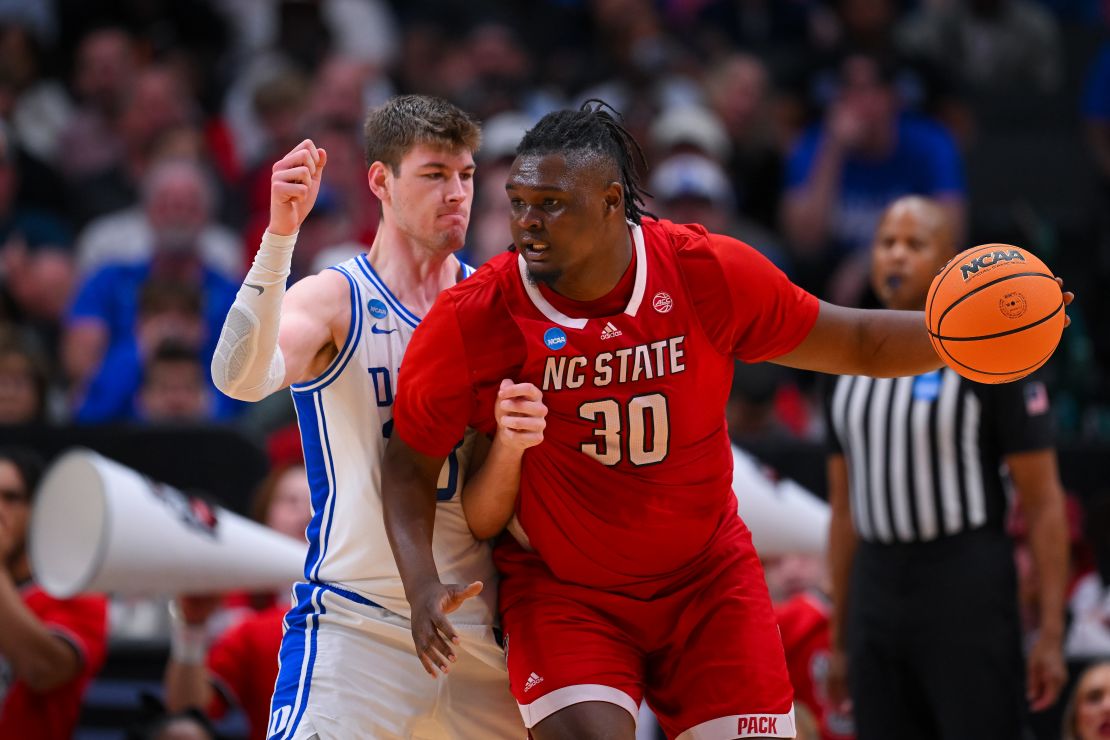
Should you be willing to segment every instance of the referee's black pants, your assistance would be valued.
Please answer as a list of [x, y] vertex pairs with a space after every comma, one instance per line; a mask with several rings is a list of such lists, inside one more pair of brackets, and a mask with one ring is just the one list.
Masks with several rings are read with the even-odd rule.
[[887, 545], [860, 542], [853, 566], [848, 614], [849, 679], [859, 740], [1020, 740], [1027, 737], [1024, 664], [1022, 654], [1012, 542], [1003, 532], [980, 530], [922, 543]]

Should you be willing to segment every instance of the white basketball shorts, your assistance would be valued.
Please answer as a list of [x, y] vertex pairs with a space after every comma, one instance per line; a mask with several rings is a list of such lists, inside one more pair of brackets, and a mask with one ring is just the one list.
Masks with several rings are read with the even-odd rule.
[[451, 665], [449, 675], [433, 679], [424, 670], [415, 654], [408, 620], [353, 593], [329, 585], [300, 582], [293, 587], [294, 605], [285, 618], [279, 672], [272, 701], [268, 740], [347, 740], [351, 738], [414, 739], [422, 740], [519, 739], [527, 737], [517, 705], [510, 693], [504, 655], [489, 626], [455, 625], [462, 643], [456, 647], [457, 662]]

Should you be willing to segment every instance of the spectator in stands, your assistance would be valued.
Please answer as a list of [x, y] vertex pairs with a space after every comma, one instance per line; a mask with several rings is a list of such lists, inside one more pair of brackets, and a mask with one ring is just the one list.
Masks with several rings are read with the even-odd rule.
[[[204, 362], [210, 358], [227, 311], [234, 299], [238, 286], [204, 264], [199, 251], [198, 237], [204, 221], [194, 211], [195, 203], [169, 196], [166, 205], [166, 218], [157, 220], [163, 226], [154, 232], [153, 253], [147, 258], [137, 262], [107, 264], [91, 275], [79, 289], [69, 313], [63, 347], [65, 369], [75, 392], [78, 409], [84, 404], [91, 382], [101, 373], [106, 356], [134, 348], [138, 323], [138, 305], [143, 285], [151, 280], [171, 282], [191, 287], [199, 292], [205, 330], [201, 351]], [[150, 177], [156, 182], [165, 179], [184, 185], [196, 175], [193, 163], [170, 161], [162, 164]]]
[[1061, 740], [1099, 740], [1110, 737], [1110, 661], [1104, 660], [1088, 666], [1080, 676], [1065, 710]]
[[0, 331], [0, 427], [45, 422], [47, 417], [48, 383], [48, 369], [43, 357], [16, 327], [6, 327]]
[[[1097, 177], [1097, 196], [1094, 203], [1095, 219], [1098, 227], [1099, 249], [1082, 251], [1078, 256], [1082, 261], [1086, 275], [1078, 274], [1092, 288], [1083, 291], [1085, 305], [1083, 310], [1093, 328], [1110, 326], [1110, 296], [1100, 286], [1110, 279], [1110, 41], [1103, 44], [1087, 72], [1081, 112], [1086, 143]], [[1091, 331], [1091, 337], [1096, 361], [1102, 367], [1100, 395], [1104, 403], [1110, 403], [1110, 342], [1110, 331]], [[1110, 418], [1110, 407], [1103, 412]], [[1075, 289], [1082, 290], [1083, 282]]]
[[715, 65], [705, 81], [709, 101], [724, 126], [731, 143], [730, 154], [723, 162], [737, 196], [737, 208], [766, 229], [777, 229], [779, 224], [778, 212], [784, 172], [782, 122], [775, 119], [773, 107], [773, 89], [766, 66], [757, 56], [737, 52]]
[[5, 73], [0, 76], [0, 116], [11, 125], [13, 143], [22, 177], [20, 203], [59, 210], [65, 206], [64, 182], [57, 170], [57, 147], [60, 134], [68, 125], [74, 111], [69, 94], [60, 80], [49, 75], [49, 67], [54, 55], [48, 38], [50, 34], [37, 26], [26, 14], [8, 6], [0, 8], [0, 67]]
[[[219, 718], [232, 706], [240, 707], [247, 717], [251, 740], [265, 739], [269, 716], [270, 699], [278, 670], [278, 656], [282, 635], [282, 620], [288, 608], [287, 600], [271, 602], [267, 607], [249, 614], [221, 635], [209, 646], [209, 621], [224, 602], [220, 596], [180, 597], [174, 613], [174, 627], [171, 638], [171, 653], [165, 676], [166, 705], [174, 711], [201, 707], [210, 717]], [[256, 512], [267, 525], [278, 531], [302, 541], [311, 516], [307, 478], [302, 464], [276, 469], [261, 486], [256, 501]]]
[[107, 637], [107, 604], [103, 596], [82, 596], [67, 600], [52, 599], [34, 583], [28, 556], [28, 529], [32, 498], [42, 472], [42, 462], [34, 453], [23, 449], [0, 450], [0, 625], [0, 737], [45, 740], [69, 740], [78, 719], [82, 696], [91, 678], [98, 672], [105, 658]]
[[169, 712], [159, 704], [148, 708], [147, 714], [151, 715], [129, 730], [125, 736], [126, 740], [220, 740], [208, 719], [199, 710], [191, 709], [179, 712]]
[[812, 289], [822, 291], [826, 276], [839, 266], [843, 273], [832, 280], [840, 289], [826, 292], [835, 303], [855, 303], [867, 282], [867, 249], [884, 208], [895, 198], [912, 193], [935, 197], [960, 235], [963, 229], [965, 196], [960, 159], [950, 135], [936, 123], [900, 113], [898, 96], [892, 85], [893, 68], [885, 58], [867, 54], [849, 54], [839, 63], [837, 86], [823, 121], [809, 130], [795, 146], [789, 158], [786, 190], [782, 212], [784, 233], [799, 260], [805, 260], [808, 270], [798, 277]]
[[961, 0], [957, 2], [925, 3], [898, 28], [899, 46], [909, 52], [931, 60], [976, 93], [1005, 91], [1011, 94], [1048, 93], [1058, 88], [1062, 80], [1063, 62], [1058, 28], [1050, 12], [1033, 0]]
[[115, 126], [122, 148], [118, 157], [103, 168], [71, 182], [72, 196], [70, 209], [76, 221], [82, 225], [99, 216], [130, 207], [140, 198], [139, 190], [154, 162], [159, 138], [169, 131], [194, 122], [198, 116], [196, 103], [189, 97], [188, 88], [177, 69], [167, 66], [153, 65], [139, 70]]
[[1086, 540], [1092, 546], [1096, 566], [1095, 570], [1083, 576], [1075, 586], [1069, 605], [1072, 617], [1065, 643], [1065, 651], [1068, 658], [1074, 660], [1110, 659], [1110, 498], [1104, 490], [1088, 499], [1085, 509], [1084, 525]]
[[661, 161], [652, 173], [649, 183], [650, 191], [654, 197], [653, 206], [661, 217], [680, 223], [699, 223], [712, 232], [726, 234], [750, 244], [787, 273], [791, 271], [789, 257], [775, 234], [736, 210], [734, 191], [726, 173], [718, 161], [698, 153], [677, 153]]
[[124, 145], [117, 126], [131, 91], [135, 76], [140, 67], [134, 40], [127, 31], [118, 27], [100, 27], [89, 31], [78, 44], [72, 82], [72, 87], [77, 97], [78, 110], [60, 137], [58, 162], [64, 175], [72, 181], [109, 169], [122, 159]]
[[478, 166], [475, 173], [475, 197], [464, 254], [458, 255], [462, 261], [476, 267], [504, 251], [511, 243], [509, 199], [505, 195], [504, 187], [518, 145], [525, 132], [534, 122], [528, 115], [520, 111], [506, 111], [493, 116], [482, 123], [482, 146], [474, 155]]
[[75, 250], [80, 271], [86, 276], [109, 264], [138, 262], [147, 259], [162, 246], [182, 248], [196, 246], [198, 256], [205, 266], [231, 280], [238, 281], [243, 271], [242, 246], [234, 232], [214, 220], [214, 207], [218, 192], [215, 183], [201, 162], [192, 156], [166, 158], [154, 164], [143, 180], [141, 203], [94, 220], [79, 234]]
[[23, 205], [18, 200], [22, 179], [9, 130], [0, 121], [0, 274], [4, 275], [0, 287], [0, 323], [19, 323], [33, 331], [45, 349], [52, 352], [59, 340], [61, 319], [72, 295], [74, 280], [72, 249], [72, 234], [66, 222], [53, 211]]
[[[189, 418], [223, 419], [235, 414], [239, 405], [216, 391], [207, 372], [202, 371], [194, 378], [199, 385], [194, 389], [193, 374], [187, 368], [186, 356], [200, 364], [207, 345], [210, 327], [206, 325], [203, 309], [203, 295], [200, 287], [171, 278], [152, 278], [140, 286], [133, 334], [110, 346], [98, 370], [92, 378], [75, 411], [75, 420], [81, 423], [98, 423], [145, 418], [143, 390], [152, 390], [148, 381], [168, 382], [174, 377], [178, 392], [186, 389], [179, 384], [187, 380]], [[159, 356], [167, 344], [174, 345], [165, 356]]]
[[198, 351], [185, 344], [169, 340], [160, 344], [146, 361], [143, 371], [143, 378], [136, 403], [138, 417], [147, 422], [160, 423], [201, 422], [212, 418], [212, 394], [206, 365], [202, 364]]
[[779, 559], [779, 563], [772, 562], [767, 572], [769, 587], [778, 578], [780, 588], [787, 587], [781, 594], [793, 589], [793, 593], [776, 599], [775, 610], [796, 701], [811, 713], [818, 728], [813, 737], [822, 740], [854, 740], [855, 726], [850, 710], [830, 697], [826, 689], [830, 660], [830, 622], [832, 607], [828, 594], [827, 571], [823, 559], [813, 556], [791, 554]]

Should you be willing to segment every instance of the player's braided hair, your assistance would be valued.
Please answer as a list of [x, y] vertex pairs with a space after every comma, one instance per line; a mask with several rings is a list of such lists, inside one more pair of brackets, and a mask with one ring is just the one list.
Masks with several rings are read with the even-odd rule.
[[516, 150], [516, 155], [582, 152], [596, 152], [610, 159], [617, 165], [624, 190], [625, 214], [629, 221], [640, 225], [642, 215], [653, 215], [644, 209], [644, 196], [651, 196], [642, 186], [640, 173], [647, 169], [647, 162], [639, 143], [619, 122], [620, 113], [600, 99], [589, 99], [577, 110], [562, 110], [547, 114], [524, 135]]

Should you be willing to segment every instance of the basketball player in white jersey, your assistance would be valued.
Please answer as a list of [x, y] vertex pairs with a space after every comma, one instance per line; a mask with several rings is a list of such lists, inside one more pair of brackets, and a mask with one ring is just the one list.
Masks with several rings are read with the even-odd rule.
[[273, 166], [269, 228], [227, 318], [212, 365], [216, 386], [232, 397], [253, 402], [289, 385], [295, 402], [312, 493], [313, 513], [304, 581], [294, 586], [294, 604], [287, 616], [267, 736], [273, 740], [312, 738], [524, 738], [525, 732], [509, 690], [504, 655], [495, 638], [495, 575], [488, 544], [472, 537], [462, 511], [460, 494], [472, 456], [486, 458], [468, 486], [517, 486], [522, 449], [542, 439], [543, 409], [538, 401], [522, 411], [533, 416], [513, 430], [503, 425], [492, 443], [469, 432], [445, 463], [440, 478], [434, 530], [435, 557], [445, 581], [470, 585], [450, 593], [444, 604], [455, 612], [459, 644], [458, 657], [443, 680], [429, 678], [414, 655], [408, 620], [409, 608], [382, 521], [380, 461], [392, 429], [392, 406], [404, 351], [412, 333], [439, 293], [472, 272], [452, 255], [463, 245], [473, 196], [474, 153], [481, 138], [475, 121], [444, 100], [405, 95], [369, 112], [365, 127], [369, 186], [383, 206], [380, 226], [370, 252], [303, 279], [284, 292], [297, 232], [316, 200], [327, 155], [307, 139]]

